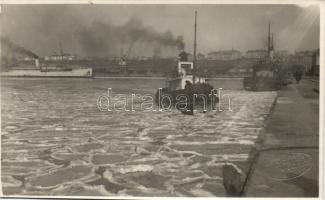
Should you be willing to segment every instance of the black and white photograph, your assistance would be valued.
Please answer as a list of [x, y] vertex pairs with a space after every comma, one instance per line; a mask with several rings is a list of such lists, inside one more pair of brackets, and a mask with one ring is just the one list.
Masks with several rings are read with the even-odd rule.
[[200, 2], [187, 1], [161, 1], [98, 2], [94, 1], [64, 2], [4, 2], [0, 4], [1, 49], [0, 76], [1, 154], [0, 187], [1, 197], [38, 198], [131, 198], [194, 197], [258, 197], [323, 198], [323, 146], [324, 44], [324, 1], [271, 2], [255, 3], [215, 1]]

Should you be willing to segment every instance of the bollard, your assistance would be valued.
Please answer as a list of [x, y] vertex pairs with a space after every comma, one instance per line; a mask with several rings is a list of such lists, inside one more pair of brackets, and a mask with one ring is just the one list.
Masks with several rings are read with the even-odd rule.
[[236, 165], [229, 163], [228, 163], [224, 165], [222, 170], [223, 176], [223, 184], [228, 196], [240, 196], [243, 189], [243, 187], [245, 180], [246, 175], [242, 172], [243, 171], [236, 166]]

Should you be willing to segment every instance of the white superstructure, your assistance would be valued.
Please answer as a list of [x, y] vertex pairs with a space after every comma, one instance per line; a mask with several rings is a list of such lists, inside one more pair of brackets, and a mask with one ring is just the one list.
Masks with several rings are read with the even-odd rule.
[[[186, 83], [187, 82], [189, 82], [193, 84], [193, 76], [192, 72], [193, 68], [193, 62], [184, 61], [180, 61], [179, 63], [178, 61], [178, 68], [177, 73], [178, 71], [177, 77], [176, 77], [173, 79], [168, 81], [168, 88], [172, 91], [174, 90], [185, 89]], [[206, 82], [205, 78], [201, 77], [195, 77], [195, 84], [198, 83], [204, 83]]]
[[23, 70], [21, 69], [17, 70], [13, 70], [2, 72], [1, 71], [0, 76], [15, 77], [83, 77], [87, 78], [87, 77], [91, 78], [93, 76], [93, 72], [92, 68], [81, 68], [81, 69], [61, 70], [46, 71], [36, 70]]
[[35, 58], [35, 68], [25, 69], [27, 68], [22, 68], [20, 69], [14, 68], [7, 71], [0, 72], [0, 76], [11, 77], [74, 77], [89, 78], [93, 77], [93, 69], [91, 68], [76, 68], [56, 67], [52, 67], [41, 65], [38, 58]]

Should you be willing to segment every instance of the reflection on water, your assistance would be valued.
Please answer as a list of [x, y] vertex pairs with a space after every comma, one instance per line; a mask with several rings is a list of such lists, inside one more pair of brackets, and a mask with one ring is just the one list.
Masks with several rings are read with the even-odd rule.
[[177, 111], [163, 112], [100, 112], [96, 104], [98, 95], [107, 92], [107, 88], [113, 88], [113, 91], [122, 94], [138, 93], [143, 94], [154, 94], [157, 88], [164, 86], [164, 80], [86, 79], [1, 79], [2, 182], [4, 194], [37, 195], [59, 195], [98, 196], [102, 195], [125, 196], [225, 196], [222, 184], [221, 169], [224, 162], [241, 163], [247, 161], [250, 152], [256, 141], [276, 94], [275, 92], [253, 92], [241, 91], [241, 79], [217, 80], [210, 81], [216, 88], [223, 87], [224, 93], [230, 95], [233, 103], [233, 111], [199, 113], [193, 116], [183, 115]]

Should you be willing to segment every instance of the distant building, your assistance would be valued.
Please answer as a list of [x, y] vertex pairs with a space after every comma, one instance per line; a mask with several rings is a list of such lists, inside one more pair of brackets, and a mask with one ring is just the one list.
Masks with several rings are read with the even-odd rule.
[[313, 56], [314, 56], [313, 61], [313, 65], [318, 66], [319, 66], [319, 59], [320, 53], [320, 49], [316, 49], [318, 50], [315, 50]]
[[235, 60], [241, 58], [242, 54], [240, 51], [236, 50], [226, 50], [224, 51], [220, 51], [212, 52], [208, 53], [207, 59], [210, 60]]
[[286, 60], [288, 58], [289, 54], [290, 53], [286, 50], [278, 50], [280, 51], [275, 51], [274, 54], [274, 58], [280, 60]]
[[313, 57], [314, 51], [302, 51], [298, 52], [295, 52], [295, 54], [290, 56], [289, 57], [289, 62], [291, 66], [296, 66], [294, 65], [301, 66], [304, 68], [304, 72], [308, 73], [311, 69], [313, 64]]
[[233, 68], [229, 70], [228, 73], [228, 74], [232, 76], [243, 77], [252, 75], [253, 69], [251, 68]]
[[263, 49], [260, 49], [256, 50], [248, 50], [246, 53], [246, 58], [255, 59], [262, 59], [267, 57], [268, 55], [268, 51]]
[[140, 61], [145, 61], [153, 59], [153, 58], [158, 59], [161, 57], [157, 56], [151, 57], [147, 56], [138, 56], [136, 59]]
[[49, 61], [56, 61], [71, 60], [75, 60], [79, 57], [78, 56], [66, 53], [65, 53], [61, 55], [57, 54], [54, 54], [49, 56], [45, 56], [44, 59], [44, 60]]
[[309, 70], [310, 75], [317, 76], [319, 76], [320, 68], [319, 69], [320, 64], [319, 66], [319, 61], [320, 49], [316, 49], [313, 54], [312, 57], [312, 67], [310, 71]]

